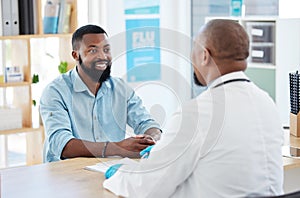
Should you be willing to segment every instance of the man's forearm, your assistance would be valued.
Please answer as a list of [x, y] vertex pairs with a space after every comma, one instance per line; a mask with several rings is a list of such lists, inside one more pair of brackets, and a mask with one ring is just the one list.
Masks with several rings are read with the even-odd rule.
[[69, 141], [64, 148], [61, 155], [62, 159], [78, 157], [104, 157], [111, 156], [132, 157], [134, 158], [139, 157], [139, 152], [144, 149], [148, 146], [153, 144], [152, 141], [144, 139], [128, 138], [123, 140], [119, 142], [92, 142], [73, 138]]
[[83, 157], [101, 157], [103, 149], [104, 149], [105, 143], [101, 142], [91, 142], [83, 140], [77, 139], [71, 139], [65, 146], [61, 154], [62, 158], [66, 158]]

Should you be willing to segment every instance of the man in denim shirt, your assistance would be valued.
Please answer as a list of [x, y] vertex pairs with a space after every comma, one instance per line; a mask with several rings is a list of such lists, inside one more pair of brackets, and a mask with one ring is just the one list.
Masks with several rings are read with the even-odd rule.
[[[68, 158], [79, 157], [102, 157], [118, 155], [124, 157], [138, 157], [140, 151], [153, 144], [160, 139], [160, 127], [142, 105], [142, 101], [128, 85], [121, 78], [115, 78], [110, 76], [111, 66], [111, 60], [110, 45], [107, 39], [107, 33], [100, 27], [93, 25], [86, 25], [76, 30], [73, 35], [72, 40], [72, 55], [77, 64], [75, 68], [57, 78], [44, 89], [40, 102], [40, 111], [44, 125], [46, 134], [44, 161], [50, 162]], [[125, 139], [126, 131], [126, 124], [132, 127], [136, 136]]]

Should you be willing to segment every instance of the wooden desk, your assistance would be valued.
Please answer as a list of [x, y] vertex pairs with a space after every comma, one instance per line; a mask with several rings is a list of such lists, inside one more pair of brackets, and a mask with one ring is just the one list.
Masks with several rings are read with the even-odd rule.
[[[77, 158], [56, 162], [30, 166], [5, 169], [0, 170], [1, 197], [6, 198], [14, 198], [18, 197], [27, 198], [37, 197], [50, 198], [70, 197], [75, 198], [89, 198], [94, 197], [109, 198], [116, 197], [115, 195], [103, 188], [102, 184], [104, 180], [104, 176], [102, 173], [85, 170], [84, 167], [89, 165], [93, 165], [101, 161], [106, 161], [109, 159], [93, 158]], [[300, 160], [284, 157], [284, 170], [294, 169], [300, 167]], [[292, 143], [294, 141], [300, 141], [299, 139], [291, 139], [291, 143], [291, 144], [297, 146]]]
[[[300, 159], [295, 159], [291, 158], [283, 157], [284, 163], [284, 170], [287, 170], [295, 168], [300, 168]], [[290, 145], [295, 147], [299, 147], [300, 149], [300, 138], [298, 138], [292, 135], [290, 135]]]
[[288, 170], [296, 168], [300, 168], [300, 159], [296, 159], [285, 157], [283, 157], [284, 170]]
[[300, 137], [296, 137], [292, 135], [290, 135], [290, 144], [291, 146], [300, 147]]
[[82, 169], [88, 165], [93, 165], [99, 162], [108, 159], [94, 158], [76, 158], [73, 159], [50, 163], [16, 168], [4, 169], [0, 170], [1, 188], [1, 193], [0, 197], [7, 198], [17, 198], [15, 197], [30, 198], [38, 197], [49, 198], [69, 197], [76, 198], [87, 198], [96, 197], [107, 198], [116, 197], [116, 196], [102, 187], [102, 184], [104, 180], [104, 174], [97, 172], [95, 172]]

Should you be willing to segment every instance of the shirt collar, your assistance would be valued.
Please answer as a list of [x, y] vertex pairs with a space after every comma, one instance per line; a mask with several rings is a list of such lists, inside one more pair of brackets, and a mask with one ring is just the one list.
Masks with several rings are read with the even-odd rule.
[[224, 75], [214, 80], [208, 84], [208, 88], [212, 88], [217, 85], [223, 82], [234, 79], [246, 79], [250, 80], [249, 79], [245, 74], [244, 72], [240, 71], [236, 72], [232, 72]]
[[75, 92], [82, 92], [88, 90], [88, 88], [82, 80], [79, 75], [77, 71], [76, 67], [75, 67], [72, 72], [72, 76], [73, 88]]

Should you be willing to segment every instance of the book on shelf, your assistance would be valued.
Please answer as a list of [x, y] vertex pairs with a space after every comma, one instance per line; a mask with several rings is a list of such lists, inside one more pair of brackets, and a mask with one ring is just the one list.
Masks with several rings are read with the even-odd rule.
[[11, 11], [11, 2], [9, 1], [1, 0], [1, 7], [2, 11], [1, 12], [2, 16], [1, 14], [2, 24], [2, 35], [5, 36], [11, 35], [11, 16], [10, 18]]
[[70, 22], [71, 12], [71, 4], [65, 0], [60, 0], [60, 9], [59, 14], [58, 29], [58, 33], [69, 33]]
[[29, 33], [31, 34], [35, 34], [34, 27], [35, 27], [34, 20], [34, 1], [36, 0], [28, 0], [29, 17]]
[[29, 29], [30, 25], [29, 22], [30, 24], [29, 15], [29, 10], [28, 1], [30, 0], [19, 0], [19, 13], [20, 29], [20, 33], [21, 35], [28, 34], [30, 33]]
[[11, 35], [19, 35], [19, 14], [18, 7], [19, 9], [18, 0], [11, 0]]
[[37, 1], [39, 0], [31, 0], [32, 2], [31, 6], [32, 4], [33, 17], [33, 21], [32, 19], [33, 25], [33, 30], [34, 34], [38, 34], [38, 3]]
[[8, 36], [15, 35], [19, 35], [19, 10], [18, 0], [1, 0], [1, 22], [2, 36]]
[[24, 77], [23, 68], [19, 66], [13, 66], [11, 67], [6, 67], [5, 74], [5, 82], [22, 82], [24, 81]]
[[56, 34], [58, 30], [58, 25], [59, 11], [59, 7], [60, 7], [58, 3], [55, 3], [51, 1], [47, 1], [46, 5], [45, 3], [44, 11], [43, 26], [43, 30], [45, 34]]
[[36, 4], [37, 0], [18, 0], [19, 8], [18, 6], [19, 16], [19, 30], [21, 35], [32, 34], [36, 34], [37, 32], [37, 6]]

